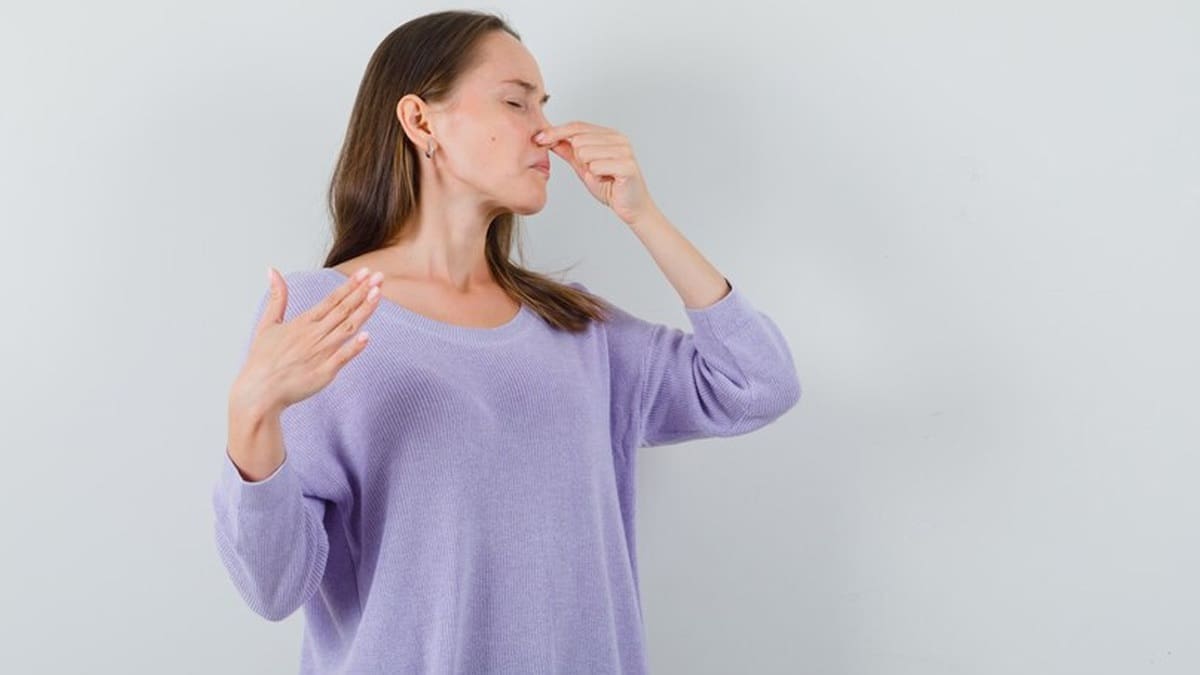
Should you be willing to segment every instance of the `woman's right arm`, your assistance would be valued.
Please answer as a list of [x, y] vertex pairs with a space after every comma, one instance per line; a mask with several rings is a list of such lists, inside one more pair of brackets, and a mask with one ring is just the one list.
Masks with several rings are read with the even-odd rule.
[[291, 615], [313, 595], [322, 580], [328, 552], [328, 540], [324, 527], [325, 499], [304, 493], [294, 462], [290, 462], [283, 444], [279, 412], [231, 411], [229, 438], [224, 465], [213, 494], [217, 549], [233, 583], [248, 606], [258, 614], [272, 621], [279, 621]]
[[[329, 414], [313, 399], [296, 408], [285, 410], [325, 388], [344, 365], [365, 347], [365, 333], [354, 335], [377, 306], [379, 278], [353, 278], [302, 312], [288, 311], [288, 286], [272, 269], [269, 290], [260, 303], [245, 362], [232, 388], [229, 400], [229, 435], [220, 474], [212, 493], [217, 549], [233, 583], [248, 606], [264, 618], [277, 622], [291, 615], [315, 593], [323, 576], [329, 548], [324, 522], [329, 491], [313, 483], [323, 477], [310, 461], [317, 453], [332, 452]], [[305, 446], [293, 449], [301, 454], [291, 458], [285, 445], [284, 422], [288, 439]]]

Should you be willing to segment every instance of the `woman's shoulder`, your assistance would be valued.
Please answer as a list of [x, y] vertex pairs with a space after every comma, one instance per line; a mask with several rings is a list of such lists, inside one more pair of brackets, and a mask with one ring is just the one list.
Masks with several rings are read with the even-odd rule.
[[339, 285], [339, 278], [342, 282], [347, 278], [338, 270], [328, 267], [316, 267], [314, 268], [301, 268], [287, 272], [282, 275], [289, 287], [295, 286], [306, 290], [315, 287], [327, 288]]
[[[313, 306], [330, 293], [339, 283], [336, 277], [338, 272], [329, 268], [309, 268], [290, 271], [276, 270], [286, 286], [287, 299], [284, 320], [289, 320]], [[271, 290], [269, 286], [260, 293], [254, 315], [254, 321], [257, 322], [262, 315], [270, 298]]]
[[287, 284], [290, 297], [292, 291], [296, 291], [297, 299], [311, 305], [321, 299], [347, 279], [342, 273], [335, 269], [326, 267], [318, 267], [316, 268], [302, 268], [285, 273], [283, 277]]

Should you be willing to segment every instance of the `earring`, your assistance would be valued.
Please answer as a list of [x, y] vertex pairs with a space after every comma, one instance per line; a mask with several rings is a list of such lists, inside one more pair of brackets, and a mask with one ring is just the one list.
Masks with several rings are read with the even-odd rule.
[[427, 158], [431, 158], [434, 151], [432, 139], [430, 139], [427, 150], [426, 149], [425, 155]]

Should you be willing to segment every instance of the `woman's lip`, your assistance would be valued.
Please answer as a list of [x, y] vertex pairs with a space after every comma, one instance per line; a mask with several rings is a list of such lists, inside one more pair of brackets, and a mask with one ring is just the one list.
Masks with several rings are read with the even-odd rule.
[[550, 173], [550, 168], [542, 165], [534, 165], [530, 168], [532, 168], [545, 174], [548, 176]]

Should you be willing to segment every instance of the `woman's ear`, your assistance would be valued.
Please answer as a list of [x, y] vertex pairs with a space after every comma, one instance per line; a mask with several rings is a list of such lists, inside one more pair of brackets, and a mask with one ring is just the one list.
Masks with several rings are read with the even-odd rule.
[[405, 134], [415, 147], [424, 149], [433, 135], [430, 110], [428, 104], [415, 94], [406, 94], [397, 103], [395, 112]]

